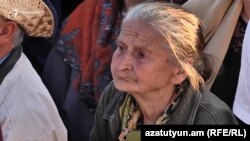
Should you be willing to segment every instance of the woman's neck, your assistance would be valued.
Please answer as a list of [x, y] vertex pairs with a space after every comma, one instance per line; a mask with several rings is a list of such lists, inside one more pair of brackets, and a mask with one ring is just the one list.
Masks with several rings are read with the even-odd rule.
[[169, 88], [146, 94], [141, 94], [133, 95], [140, 107], [143, 115], [143, 120], [144, 124], [155, 124], [157, 120], [164, 112], [166, 108], [172, 101], [174, 94], [174, 92], [175, 88], [173, 87], [171, 88]]

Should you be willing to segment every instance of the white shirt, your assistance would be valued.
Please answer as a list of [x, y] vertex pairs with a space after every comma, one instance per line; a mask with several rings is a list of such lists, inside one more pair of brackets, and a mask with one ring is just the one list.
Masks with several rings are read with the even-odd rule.
[[0, 123], [2, 130], [3, 140], [6, 141], [67, 141], [67, 131], [61, 119], [54, 103], [48, 91], [42, 82], [40, 78], [25, 55], [23, 53], [12, 69], [6, 76], [0, 86]]
[[237, 89], [233, 106], [233, 111], [236, 116], [245, 123], [248, 124], [250, 124], [250, 78], [250, 54], [249, 56], [250, 50], [250, 22], [249, 20], [247, 27], [244, 37], [242, 49], [241, 65], [238, 83]]

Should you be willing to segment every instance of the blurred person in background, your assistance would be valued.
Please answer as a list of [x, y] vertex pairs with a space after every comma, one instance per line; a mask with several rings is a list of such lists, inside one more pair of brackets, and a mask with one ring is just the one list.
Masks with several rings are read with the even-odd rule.
[[244, 36], [242, 47], [241, 64], [239, 78], [237, 88], [233, 105], [233, 110], [234, 114], [238, 117], [239, 120], [242, 125], [247, 124], [249, 125], [250, 123], [250, 84], [248, 81], [250, 69], [250, 63], [249, 65], [250, 59], [249, 55], [250, 47], [250, 19], [250, 0], [243, 0], [243, 5], [244, 3], [242, 14], [242, 18], [247, 24], [247, 25]]
[[[230, 42], [229, 47], [226, 53], [226, 55], [221, 66], [218, 74], [212, 86], [211, 91], [221, 99], [228, 104], [230, 108], [232, 108], [235, 97], [239, 77], [239, 73], [241, 65], [242, 49], [243, 40], [245, 33], [248, 20], [250, 14], [249, 9], [250, 11], [249, 0], [241, 0], [239, 1], [243, 1], [243, 8], [241, 12], [241, 15], [239, 15], [237, 23], [232, 37]], [[227, 35], [226, 31], [225, 32]]]

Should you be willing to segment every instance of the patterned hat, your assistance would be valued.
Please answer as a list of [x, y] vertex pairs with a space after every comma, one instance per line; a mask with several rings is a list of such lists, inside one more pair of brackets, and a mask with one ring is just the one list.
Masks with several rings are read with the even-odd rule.
[[49, 1], [50, 0], [0, 0], [0, 15], [7, 19], [17, 22], [25, 31], [28, 36], [41, 37], [49, 37], [53, 35], [54, 34], [54, 30], [56, 27], [57, 23], [55, 10]]

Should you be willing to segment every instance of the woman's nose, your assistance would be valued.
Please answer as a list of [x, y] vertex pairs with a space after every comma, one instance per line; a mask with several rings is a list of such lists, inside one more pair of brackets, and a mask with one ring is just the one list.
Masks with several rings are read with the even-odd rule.
[[133, 59], [131, 55], [129, 54], [125, 54], [120, 60], [120, 62], [118, 63], [120, 70], [131, 70], [133, 67]]

